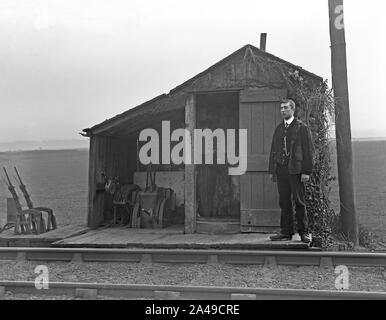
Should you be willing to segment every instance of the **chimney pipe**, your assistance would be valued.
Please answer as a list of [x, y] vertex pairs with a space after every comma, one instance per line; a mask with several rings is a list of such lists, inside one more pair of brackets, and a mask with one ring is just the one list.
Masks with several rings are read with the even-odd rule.
[[266, 45], [267, 37], [267, 33], [261, 33], [260, 38], [260, 50], [265, 51], [266, 51]]

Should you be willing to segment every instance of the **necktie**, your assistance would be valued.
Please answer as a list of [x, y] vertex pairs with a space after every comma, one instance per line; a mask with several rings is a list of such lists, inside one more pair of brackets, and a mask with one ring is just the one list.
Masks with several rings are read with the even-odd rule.
[[283, 141], [284, 146], [283, 149], [284, 153], [284, 157], [288, 157], [289, 155], [287, 147], [287, 132], [289, 125], [286, 121], [285, 124], [285, 133]]

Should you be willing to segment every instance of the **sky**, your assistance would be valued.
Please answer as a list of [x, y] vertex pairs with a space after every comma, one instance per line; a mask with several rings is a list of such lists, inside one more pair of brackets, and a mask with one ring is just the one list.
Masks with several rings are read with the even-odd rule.
[[[302, 67], [327, 79], [331, 78], [328, 0], [274, 0], [270, 1], [250, 0], [194, 0], [75, 0], [0, 0], [0, 141], [71, 139], [81, 138], [79, 132], [170, 90], [248, 43], [259, 47], [260, 32], [268, 32], [267, 51]], [[384, 12], [386, 7], [383, 0], [355, 1], [345, 0], [345, 19], [352, 132], [353, 137], [386, 137], [386, 102], [382, 93], [385, 89], [386, 49]]]

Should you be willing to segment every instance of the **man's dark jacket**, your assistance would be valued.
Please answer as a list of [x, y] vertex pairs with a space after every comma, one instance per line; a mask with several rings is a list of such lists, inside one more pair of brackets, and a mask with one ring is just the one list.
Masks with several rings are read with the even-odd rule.
[[[287, 147], [289, 148], [290, 152], [288, 164], [288, 170], [289, 174], [304, 174], [311, 175], [313, 168], [313, 146], [310, 132], [307, 126], [299, 120], [295, 118], [288, 129], [289, 134], [289, 138]], [[276, 127], [273, 138], [269, 162], [269, 168], [268, 173], [276, 176], [276, 170], [278, 163], [282, 163], [283, 157], [283, 141], [285, 128], [284, 121]]]

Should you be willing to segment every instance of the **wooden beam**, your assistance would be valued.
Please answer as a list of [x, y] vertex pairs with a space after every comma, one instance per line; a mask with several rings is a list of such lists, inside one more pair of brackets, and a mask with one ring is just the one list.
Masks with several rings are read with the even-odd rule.
[[107, 153], [106, 149], [108, 145], [107, 142], [109, 138], [98, 136], [93, 135], [90, 139], [89, 164], [89, 171], [88, 194], [88, 216], [87, 223], [88, 227], [95, 228], [99, 227], [104, 220], [104, 195], [97, 192], [96, 187], [98, 182], [101, 182], [101, 171], [105, 169], [103, 169], [106, 158], [105, 158]]
[[241, 87], [237, 87], [233, 88], [226, 88], [210, 89], [204, 90], [206, 89], [200, 89], [185, 91], [188, 93], [202, 94], [219, 93], [237, 93], [243, 90], [243, 88]]
[[[196, 210], [197, 206], [196, 201], [196, 168], [194, 164], [185, 164], [185, 233], [190, 234], [195, 233], [196, 229]], [[193, 132], [196, 126], [196, 109], [195, 98], [194, 94], [190, 94], [187, 99], [185, 109], [185, 119], [186, 127], [189, 131], [192, 138], [193, 136]], [[193, 143], [192, 145], [192, 156], [193, 154]]]
[[287, 96], [287, 90], [285, 89], [276, 89], [258, 88], [260, 89], [255, 89], [245, 90], [241, 91], [240, 96], [240, 103], [252, 103], [257, 101], [260, 102], [275, 102], [279, 101]]
[[88, 206], [87, 208], [88, 212], [87, 223], [88, 227], [92, 228], [96, 228], [95, 218], [93, 213], [94, 211], [94, 204], [96, 196], [96, 158], [98, 153], [97, 146], [97, 136], [92, 136], [90, 137], [89, 160], [89, 166], [88, 189]]

